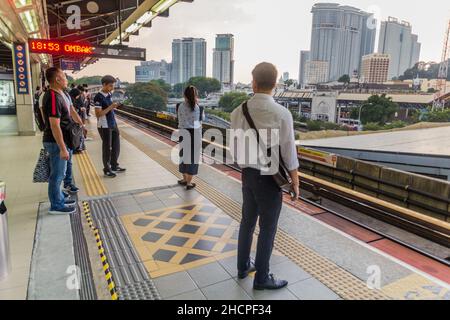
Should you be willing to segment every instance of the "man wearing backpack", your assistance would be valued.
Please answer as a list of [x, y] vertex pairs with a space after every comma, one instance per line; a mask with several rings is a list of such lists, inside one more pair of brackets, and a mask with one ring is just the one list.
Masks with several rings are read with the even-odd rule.
[[46, 79], [50, 87], [43, 97], [42, 112], [44, 116], [45, 126], [43, 137], [43, 141], [44, 147], [50, 158], [50, 171], [48, 191], [49, 199], [51, 204], [49, 214], [60, 215], [67, 214], [71, 214], [75, 212], [76, 201], [72, 200], [66, 199], [61, 188], [61, 184], [66, 174], [68, 161], [71, 159], [71, 151], [68, 147], [68, 130], [75, 122], [82, 126], [82, 122], [72, 105], [69, 97], [64, 92], [68, 84], [67, 79], [64, 73], [61, 69], [54, 67], [46, 69]]

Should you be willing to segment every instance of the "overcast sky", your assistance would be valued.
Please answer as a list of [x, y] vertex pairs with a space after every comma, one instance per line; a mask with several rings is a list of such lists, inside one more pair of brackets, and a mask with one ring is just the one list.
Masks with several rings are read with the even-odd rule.
[[[254, 65], [265, 60], [276, 64], [280, 73], [288, 71], [291, 78], [298, 79], [299, 50], [309, 50], [310, 44], [312, 16], [311, 9], [316, 0], [194, 0], [194, 3], [180, 3], [170, 8], [170, 18], [155, 18], [152, 28], [141, 29], [139, 36], [131, 36], [130, 47], [145, 47], [147, 51], [147, 60], [162, 60], [171, 61], [171, 43], [173, 38], [190, 37], [206, 38], [207, 44], [207, 76], [212, 76], [212, 53], [215, 35], [219, 33], [231, 33], [235, 35], [235, 81], [250, 83], [251, 78], [250, 73]], [[445, 27], [450, 15], [450, 0], [346, 0], [339, 4], [351, 5], [366, 11], [375, 12], [376, 16], [384, 20], [391, 16], [411, 22], [414, 33], [418, 34], [419, 40], [422, 44], [421, 61], [439, 61], [441, 57]], [[76, 74], [76, 78], [86, 75], [101, 75], [110, 73], [124, 81], [134, 82], [134, 66], [140, 62], [104, 59]], [[379, 46], [376, 42], [375, 49]]]

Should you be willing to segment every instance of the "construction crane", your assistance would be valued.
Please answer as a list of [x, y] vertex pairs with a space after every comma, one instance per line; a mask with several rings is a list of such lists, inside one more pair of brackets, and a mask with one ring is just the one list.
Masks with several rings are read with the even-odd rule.
[[450, 50], [450, 21], [449, 19], [445, 35], [442, 56], [437, 81], [437, 90], [434, 101], [433, 105], [433, 109], [443, 109], [445, 106], [445, 100], [441, 99], [446, 93], [447, 85], [447, 80], [449, 68]]

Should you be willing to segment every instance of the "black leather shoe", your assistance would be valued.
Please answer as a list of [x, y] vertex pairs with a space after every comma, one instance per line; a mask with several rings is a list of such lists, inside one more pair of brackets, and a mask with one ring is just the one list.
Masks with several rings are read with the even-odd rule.
[[256, 290], [275, 290], [283, 288], [287, 286], [288, 285], [288, 281], [284, 280], [279, 280], [275, 278], [273, 274], [270, 274], [268, 278], [265, 283], [257, 283], [255, 278], [253, 289]]
[[104, 175], [107, 177], [111, 178], [115, 178], [116, 176], [116, 174], [114, 172], [110, 171], [104, 171]]
[[116, 168], [112, 168], [112, 171], [118, 173], [122, 173], [126, 171], [126, 170], [125, 168], [117, 167]]
[[249, 274], [256, 271], [255, 265], [253, 264], [255, 263], [251, 261], [250, 263], [250, 267], [247, 270], [243, 271], [238, 271], [238, 278], [242, 280], [248, 277]]

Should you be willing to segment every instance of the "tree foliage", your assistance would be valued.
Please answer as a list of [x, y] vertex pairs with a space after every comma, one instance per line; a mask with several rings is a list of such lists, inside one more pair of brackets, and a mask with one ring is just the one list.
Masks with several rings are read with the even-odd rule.
[[[418, 63], [417, 63], [411, 68], [405, 71], [404, 74], [398, 77], [399, 80], [409, 80], [417, 78], [417, 77], [423, 79], [434, 79], [438, 78], [440, 63], [430, 63], [426, 64], [426, 67], [424, 67], [425, 63], [420, 62]], [[450, 72], [448, 72], [447, 77], [447, 81], [450, 81]]]
[[77, 85], [87, 84], [90, 85], [101, 85], [101, 82], [102, 76], [85, 76], [80, 78], [73, 80], [75, 81], [68, 81], [74, 83]]
[[204, 98], [208, 94], [213, 92], [217, 92], [221, 90], [221, 84], [217, 79], [205, 77], [193, 77], [188, 80], [188, 81], [184, 87], [191, 85], [195, 86], [198, 90], [200, 97]]
[[167, 94], [171, 92], [172, 90], [172, 86], [164, 81], [163, 79], [158, 79], [156, 80], [151, 80], [150, 83], [157, 85], [163, 89]]
[[134, 106], [138, 107], [152, 110], [157, 111], [162, 111], [167, 109], [167, 92], [156, 83], [152, 82], [146, 83], [138, 83], [132, 84], [127, 87], [126, 93], [129, 99], [129, 102]]
[[[362, 106], [361, 113], [361, 121], [363, 124], [372, 123], [377, 123], [383, 125], [397, 112], [399, 111], [399, 107], [397, 103], [393, 102], [391, 97], [387, 97], [383, 94], [381, 95], [374, 95], [369, 98]], [[352, 111], [351, 117], [358, 120], [359, 112], [359, 108], [357, 108]]]
[[231, 112], [241, 104], [249, 99], [249, 97], [246, 93], [240, 92], [230, 92], [225, 94], [221, 97], [221, 98], [219, 102], [219, 106], [223, 111], [227, 112]]
[[350, 76], [347, 74], [343, 75], [338, 79], [338, 82], [342, 83], [346, 83], [346, 84], [350, 83]]

